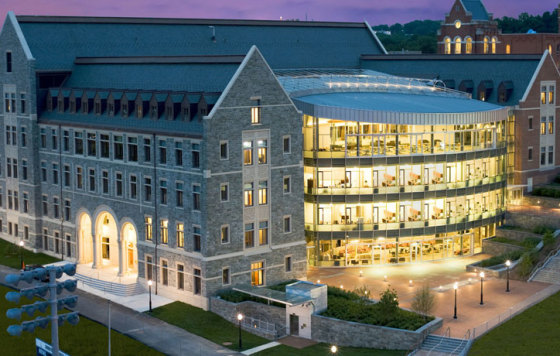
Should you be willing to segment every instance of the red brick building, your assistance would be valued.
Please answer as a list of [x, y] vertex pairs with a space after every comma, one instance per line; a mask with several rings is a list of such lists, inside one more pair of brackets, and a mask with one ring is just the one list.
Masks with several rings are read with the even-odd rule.
[[558, 66], [560, 62], [560, 33], [532, 33], [502, 34], [496, 22], [480, 0], [455, 0], [450, 11], [445, 17], [438, 35], [438, 53], [445, 54], [541, 54], [547, 49], [553, 57]]

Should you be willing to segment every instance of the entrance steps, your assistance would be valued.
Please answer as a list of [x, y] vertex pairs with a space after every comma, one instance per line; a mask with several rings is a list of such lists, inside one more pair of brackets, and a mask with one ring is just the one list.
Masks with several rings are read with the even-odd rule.
[[78, 282], [89, 287], [103, 292], [109, 294], [122, 297], [127, 297], [145, 293], [146, 291], [144, 287], [138, 282], [120, 283], [112, 281], [107, 281], [82, 274], [76, 273], [73, 277], [78, 280]]
[[560, 285], [560, 256], [557, 254], [549, 258], [549, 259], [544, 265], [529, 281], [534, 281], [552, 284]]
[[468, 339], [460, 339], [435, 335], [428, 335], [424, 341], [421, 346], [414, 354], [417, 355], [461, 355], [467, 351]]

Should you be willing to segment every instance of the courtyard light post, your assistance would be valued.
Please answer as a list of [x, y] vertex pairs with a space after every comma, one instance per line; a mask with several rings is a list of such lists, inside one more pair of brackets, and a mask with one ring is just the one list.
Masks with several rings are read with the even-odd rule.
[[152, 303], [151, 292], [151, 288], [153, 283], [152, 280], [150, 280], [148, 281], [149, 291], [149, 312], [152, 312]]
[[506, 284], [506, 292], [510, 292], [510, 288], [509, 283], [510, 285], [509, 275], [511, 263], [510, 259], [505, 262], [506, 268], [507, 281]]
[[20, 266], [22, 270], [24, 269], [23, 260], [23, 248], [24, 244], [23, 240], [19, 242], [20, 254]]
[[237, 316], [239, 331], [239, 341], [238, 339], [239, 350], [243, 349], [242, 348], [242, 334], [241, 323], [243, 319], [243, 315], [240, 313], [238, 313]]
[[483, 299], [483, 286], [484, 276], [485, 276], [484, 272], [480, 272], [481, 284], [481, 294], [480, 305], [483, 305], [484, 304]]
[[455, 282], [453, 287], [454, 291], [455, 298], [454, 303], [454, 314], [453, 318], [456, 319], [457, 319], [457, 296], [458, 284], [459, 283]]

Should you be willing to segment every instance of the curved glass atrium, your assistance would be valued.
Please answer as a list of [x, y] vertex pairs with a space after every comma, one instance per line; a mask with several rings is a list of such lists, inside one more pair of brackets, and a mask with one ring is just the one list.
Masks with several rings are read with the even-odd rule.
[[279, 79], [303, 114], [304, 148], [305, 222], [309, 264], [319, 266], [350, 266], [403, 263], [435, 260], [480, 252], [482, 239], [494, 236], [496, 226], [501, 223], [505, 209], [506, 173], [506, 133], [507, 109], [471, 99], [467, 95], [447, 89], [434, 82], [388, 76], [380, 73], [362, 70], [353, 72], [278, 72]]

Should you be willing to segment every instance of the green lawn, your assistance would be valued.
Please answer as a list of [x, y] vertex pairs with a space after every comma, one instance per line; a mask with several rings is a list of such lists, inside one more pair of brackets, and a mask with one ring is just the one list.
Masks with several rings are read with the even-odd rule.
[[[21, 268], [20, 261], [20, 255], [21, 251], [19, 247], [10, 242], [7, 241], [0, 238], [0, 264], [13, 268], [19, 269]], [[59, 259], [40, 253], [34, 253], [29, 250], [23, 249], [23, 260], [27, 265], [31, 264], [35, 264], [42, 265], [51, 263], [59, 261]]]
[[483, 336], [474, 343], [468, 355], [552, 355], [557, 354], [560, 349], [560, 331], [558, 319], [558, 311], [560, 308], [560, 293], [557, 293], [498, 327]]
[[[166, 322], [177, 326], [197, 335], [205, 338], [215, 343], [229, 348], [233, 350], [237, 350], [238, 342], [238, 327], [230, 322], [211, 312], [200, 309], [181, 302], [175, 302], [155, 309], [149, 314]], [[249, 349], [269, 342], [269, 340], [265, 339], [244, 331], [242, 331], [242, 340], [243, 350]]]
[[[75, 326], [66, 323], [59, 328], [59, 342], [60, 350], [72, 355], [107, 355], [108, 327], [80, 316], [80, 322]], [[34, 333], [23, 332], [21, 336], [17, 337], [9, 335], [6, 330], [8, 326], [22, 321], [34, 319], [42, 313], [36, 313], [32, 318], [25, 314], [20, 321], [8, 319], [5, 315], [7, 309], [17, 307], [18, 305], [31, 304], [38, 299], [30, 300], [24, 297], [20, 300], [20, 304], [11, 303], [6, 301], [4, 296], [10, 289], [0, 285], [0, 341], [2, 355], [36, 355], [35, 341], [36, 337], [50, 344], [51, 340], [51, 331], [50, 324], [45, 329], [37, 328]], [[112, 355], [128, 355], [132, 356], [145, 355], [162, 355], [162, 354], [131, 338], [113, 330], [111, 334]]]
[[[330, 351], [331, 345], [321, 343], [301, 349], [296, 349], [283, 345], [278, 346], [253, 354], [256, 356], [283, 356], [287, 355], [294, 356], [317, 356], [326, 355], [324, 356], [332, 355]], [[339, 356], [396, 356], [403, 356], [407, 354], [407, 351], [395, 350], [382, 350], [362, 348], [339, 347], [336, 355]]]

